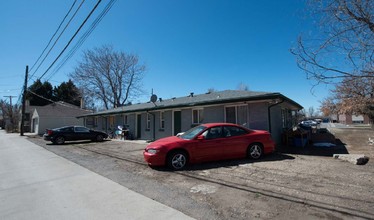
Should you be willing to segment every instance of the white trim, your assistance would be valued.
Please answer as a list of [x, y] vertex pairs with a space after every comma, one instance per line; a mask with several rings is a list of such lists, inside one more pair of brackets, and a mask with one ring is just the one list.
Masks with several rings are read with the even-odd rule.
[[146, 117], [146, 129], [149, 130], [151, 129], [151, 117], [150, 119], [151, 114], [147, 112]]
[[[123, 114], [123, 125], [124, 125], [128, 126], [129, 124], [128, 123], [128, 119], [129, 115], [127, 114]], [[126, 121], [126, 119], [127, 119], [127, 120]]]
[[165, 129], [165, 111], [159, 111], [159, 129]]
[[[238, 124], [238, 107], [240, 107], [245, 106], [246, 108], [246, 123], [249, 123], [249, 107], [247, 103], [243, 104], [235, 105], [234, 104], [224, 105], [224, 121], [227, 122], [227, 113], [226, 108], [230, 108], [234, 107], [235, 109], [235, 124]], [[249, 127], [247, 126], [249, 125], [245, 126], [245, 127]]]
[[[201, 120], [200, 117], [201, 116], [200, 111], [201, 111], [203, 115], [204, 113], [204, 108], [192, 108], [191, 111], [192, 117], [191, 121], [192, 119], [191, 124], [193, 124], [199, 124]], [[196, 123], [194, 121], [194, 111], [197, 111], [198, 113], [197, 118], [198, 116], [197, 121]]]

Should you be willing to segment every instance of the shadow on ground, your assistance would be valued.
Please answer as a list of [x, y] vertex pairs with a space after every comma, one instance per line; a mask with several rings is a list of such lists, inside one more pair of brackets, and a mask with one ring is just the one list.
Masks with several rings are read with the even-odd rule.
[[297, 145], [292, 141], [288, 146], [284, 144], [280, 147], [279, 152], [283, 153], [292, 154], [304, 155], [319, 156], [333, 156], [333, 154], [349, 154], [345, 143], [338, 139], [326, 129], [319, 129], [309, 133], [307, 139], [305, 146]]
[[[224, 167], [241, 166], [250, 164], [255, 163], [274, 161], [291, 160], [295, 159], [295, 157], [288, 155], [276, 152], [271, 154], [265, 155], [261, 158], [257, 160], [249, 159], [236, 159], [220, 161], [207, 162], [203, 163], [191, 164], [187, 165], [187, 167], [183, 170], [191, 171], [206, 170], [220, 168]], [[160, 171], [174, 171], [166, 167], [151, 167], [154, 169]]]

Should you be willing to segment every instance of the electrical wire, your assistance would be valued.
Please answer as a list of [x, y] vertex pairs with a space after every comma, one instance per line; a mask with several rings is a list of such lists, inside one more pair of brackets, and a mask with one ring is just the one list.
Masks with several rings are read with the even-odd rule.
[[[36, 69], [33, 73], [29, 78], [30, 79], [32, 78], [39, 69], [42, 64], [43, 64], [45, 60], [48, 56], [61, 37], [62, 35], [70, 24], [72, 20], [73, 20], [77, 13], [78, 12], [85, 1], [86, 0], [83, 0], [75, 11], [74, 13], [67, 23], [64, 28], [59, 35], [47, 53]], [[47, 48], [48, 47], [44, 48], [47, 49]], [[43, 52], [44, 53], [45, 49]], [[40, 56], [38, 59], [39, 60]], [[69, 11], [70, 13], [70, 10]], [[64, 19], [65, 21], [65, 18]], [[31, 70], [30, 71], [31, 73]]]
[[[44, 97], [31, 91], [29, 91], [29, 92], [38, 97], [45, 100], [50, 101], [48, 102], [59, 104], [59, 105], [74, 109], [80, 108], [79, 107], [66, 102], [62, 101], [54, 101], [50, 99]], [[68, 103], [66, 105], [65, 102], [66, 103]], [[68, 105], [67, 105], [68, 104], [70, 104]]]
[[78, 41], [74, 46], [63, 59], [57, 66], [53, 71], [51, 75], [48, 77], [47, 81], [51, 79], [53, 76], [55, 74], [65, 65], [68, 60], [72, 57], [85, 41], [94, 30], [101, 21], [106, 15], [112, 7], [116, 1], [117, 0], [111, 0], [106, 6], [96, 19], [94, 21], [86, 32], [82, 35]]
[[93, 13], [101, 2], [103, 0], [98, 0], [98, 1], [94, 7], [86, 18], [75, 33], [69, 41], [64, 48], [60, 53], [55, 59], [52, 63], [42, 75], [38, 78], [39, 80], [43, 78], [52, 67], [58, 60], [65, 51], [82, 28]]
[[66, 14], [63, 19], [60, 23], [57, 29], [50, 39], [47, 45], [42, 52], [36, 61], [32, 66], [30, 69], [30, 72], [38, 62], [46, 50], [49, 46], [55, 36], [58, 32], [65, 20], [68, 16], [75, 5], [77, 0], [74, 0], [74, 1], [70, 8]]
[[[47, 80], [47, 81], [51, 79], [54, 74], [58, 72], [61, 68], [74, 54], [80, 47], [101, 21], [106, 15], [112, 7], [116, 1], [117, 0], [111, 0], [90, 26], [88, 30], [83, 34], [75, 45], [58, 65], [54, 70], [53, 72]], [[91, 11], [79, 28], [75, 33], [68, 43], [55, 60], [50, 66], [44, 73], [42, 76], [37, 79], [37, 80], [41, 80], [49, 70], [56, 62], [62, 54], [70, 44], [80, 30], [98, 6], [100, 4], [101, 0], [99, 0], [95, 6]], [[52, 101], [33, 92], [28, 90], [31, 93], [38, 96], [38, 97], [43, 98], [49, 101]], [[83, 0], [83, 1], [81, 4], [85, 1]], [[23, 90], [22, 88], [22, 92], [23, 94]]]

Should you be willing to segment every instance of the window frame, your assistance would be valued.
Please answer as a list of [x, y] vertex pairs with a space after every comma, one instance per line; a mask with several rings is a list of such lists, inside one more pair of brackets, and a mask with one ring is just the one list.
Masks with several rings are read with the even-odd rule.
[[[224, 106], [224, 118], [226, 123], [231, 123], [241, 125], [245, 127], [248, 127], [249, 119], [249, 108], [248, 104], [239, 104], [235, 105], [230, 105]], [[240, 124], [238, 124], [238, 119], [239, 119], [238, 115], [240, 107], [244, 107], [243, 106], [247, 107], [245, 109], [246, 113], [245, 122], [246, 125]], [[227, 117], [228, 116], [227, 112], [227, 108], [233, 108], [235, 109], [234, 114], [235, 112], [235, 122], [228, 122]]]
[[160, 130], [164, 130], [165, 128], [165, 113], [164, 111], [160, 111], [159, 118], [160, 122], [159, 120], [159, 128]]
[[[195, 125], [202, 124], [204, 119], [203, 115], [204, 113], [204, 109], [202, 108], [194, 108], [196, 109], [192, 109], [192, 124]], [[195, 117], [194, 113], [197, 112], [197, 116], [196, 114], [197, 118], [196, 117], [197, 121], [195, 121], [195, 119], [194, 115]]]
[[123, 115], [123, 121], [124, 125], [127, 125], [125, 126], [129, 125], [128, 122], [128, 115]]
[[151, 129], [151, 115], [152, 114], [148, 113], [146, 115], [146, 129], [149, 130]]

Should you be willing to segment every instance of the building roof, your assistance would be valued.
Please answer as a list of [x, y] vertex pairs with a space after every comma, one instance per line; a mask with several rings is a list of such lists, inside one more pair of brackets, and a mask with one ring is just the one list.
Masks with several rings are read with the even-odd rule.
[[144, 103], [129, 105], [112, 109], [89, 114], [79, 116], [79, 117], [96, 116], [100, 116], [127, 113], [136, 112], [167, 109], [200, 106], [209, 105], [230, 103], [235, 102], [254, 101], [265, 100], [277, 100], [280, 102], [284, 101], [288, 104], [291, 109], [295, 110], [299, 110], [303, 108], [301, 105], [279, 93], [259, 92], [250, 91], [232, 90], [224, 90], [226, 91], [212, 92], [201, 94], [196, 95], [192, 93], [187, 96], [183, 97], [167, 99], [166, 100], [160, 99], [153, 103], [153, 102]]
[[91, 113], [91, 111], [83, 109], [65, 102], [59, 101], [61, 102], [57, 102], [44, 106], [34, 106], [40, 118], [41, 117], [75, 117], [79, 116], [83, 114], [87, 114]]

